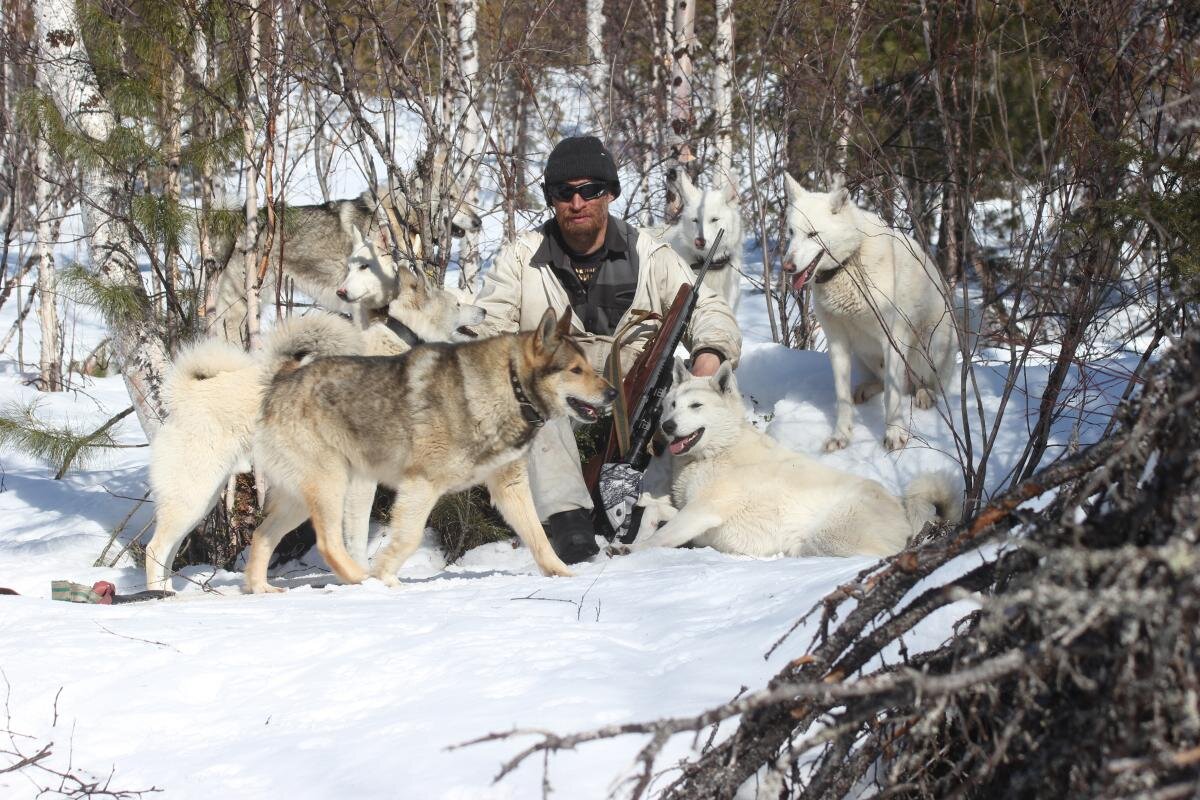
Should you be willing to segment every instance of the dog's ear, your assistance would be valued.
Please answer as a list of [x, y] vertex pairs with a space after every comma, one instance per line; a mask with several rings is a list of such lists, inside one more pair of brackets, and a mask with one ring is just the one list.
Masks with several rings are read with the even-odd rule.
[[722, 394], [737, 393], [736, 379], [734, 377], [732, 365], [728, 361], [724, 361], [710, 379], [714, 388]]
[[363, 246], [364, 242], [363, 234], [357, 225], [351, 225], [351, 232], [353, 248], [357, 250]]
[[697, 189], [690, 179], [686, 171], [683, 167], [676, 167], [670, 171], [668, 178], [668, 182], [678, 195], [684, 204], [689, 204], [695, 200], [699, 194]]
[[673, 373], [673, 385], [678, 386], [689, 378], [690, 374], [684, 361], [677, 356], [674, 358]]
[[840, 173], [835, 176], [832, 189], [830, 195], [830, 206], [832, 213], [837, 213], [844, 208], [848, 200], [848, 190], [845, 185], [845, 177]]
[[555, 330], [557, 337], [565, 337], [570, 335], [571, 329], [572, 313], [572, 309], [569, 305], [565, 312], [558, 321]]
[[547, 308], [535, 331], [533, 342], [535, 351], [543, 352], [553, 349], [557, 343], [556, 314], [552, 308]]
[[805, 193], [803, 187], [789, 173], [785, 172], [784, 177], [785, 189], [787, 197], [790, 201], [798, 200]]
[[726, 176], [724, 187], [726, 201], [731, 205], [736, 206], [740, 205], [739, 177], [736, 172], [731, 172]]

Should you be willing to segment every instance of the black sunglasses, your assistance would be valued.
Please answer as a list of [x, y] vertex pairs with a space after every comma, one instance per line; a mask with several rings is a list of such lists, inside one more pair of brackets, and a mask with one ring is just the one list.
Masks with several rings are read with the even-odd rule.
[[609, 183], [592, 181], [578, 185], [562, 183], [546, 186], [546, 193], [551, 199], [561, 202], [570, 202], [575, 194], [579, 194], [583, 200], [588, 201], [597, 199], [610, 191]]

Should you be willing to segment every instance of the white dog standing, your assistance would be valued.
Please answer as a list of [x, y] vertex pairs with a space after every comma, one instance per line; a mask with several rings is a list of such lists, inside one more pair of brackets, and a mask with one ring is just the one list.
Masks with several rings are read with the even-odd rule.
[[668, 183], [684, 203], [680, 221], [661, 232], [663, 237], [694, 271], [698, 271], [718, 230], [725, 230], [718, 252], [706, 277], [704, 283], [725, 299], [731, 309], [736, 310], [740, 295], [740, 277], [743, 267], [743, 235], [739, 194], [735, 180], [731, 176], [721, 188], [698, 189], [683, 170], [677, 168], [670, 171]]
[[918, 476], [900, 500], [877, 482], [825, 466], [812, 458], [792, 451], [749, 424], [731, 367], [725, 363], [713, 377], [695, 378], [676, 360], [673, 390], [665, 397], [661, 429], [668, 439], [673, 461], [672, 505], [645, 495], [639, 502], [646, 509], [634, 551], [654, 547], [677, 547], [692, 542], [725, 552], [763, 557], [772, 555], [807, 556], [892, 555], [930, 520], [958, 520], [962, 501], [950, 478], [934, 474]]
[[[797, 290], [812, 278], [815, 313], [829, 343], [837, 403], [835, 428], [823, 449], [829, 452], [846, 447], [851, 439], [854, 403], [863, 403], [883, 391], [886, 426], [884, 444], [889, 451], [905, 447], [910, 437], [901, 406], [902, 395], [912, 395], [917, 408], [931, 409], [956, 361], [958, 342], [948, 289], [936, 267], [912, 238], [886, 225], [879, 216], [854, 206], [839, 178], [829, 193], [807, 191], [785, 173], [790, 239], [783, 266]], [[851, 360], [857, 359], [872, 377], [851, 389]]]

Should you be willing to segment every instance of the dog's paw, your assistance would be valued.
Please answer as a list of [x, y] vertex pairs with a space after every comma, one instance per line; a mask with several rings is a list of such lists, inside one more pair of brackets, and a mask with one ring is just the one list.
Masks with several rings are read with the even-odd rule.
[[549, 564], [538, 565], [542, 572], [546, 577], [574, 577], [575, 573], [568, 568], [565, 564], [560, 561], [556, 564], [553, 563]]
[[932, 392], [925, 387], [920, 387], [915, 391], [913, 403], [918, 409], [927, 410], [935, 406], [936, 400]]
[[244, 588], [246, 593], [253, 594], [258, 594], [281, 593], [286, 592], [285, 588], [274, 586], [266, 581], [257, 581], [252, 583], [248, 582]]
[[885, 448], [889, 451], [896, 451], [904, 448], [908, 442], [910, 437], [909, 433], [904, 429], [894, 426], [889, 426], [888, 430], [885, 436], [884, 441]]
[[617, 543], [608, 545], [605, 549], [605, 554], [611, 558], [619, 556], [629, 555], [632, 551], [631, 547], [628, 545]]
[[397, 576], [393, 572], [377, 571], [373, 571], [370, 577], [379, 581], [389, 588], [398, 588], [401, 584]]
[[854, 388], [852, 395], [853, 404], [862, 404], [868, 401], [880, 393], [883, 389], [883, 384], [879, 381], [865, 381]]
[[832, 453], [846, 448], [849, 444], [849, 437], [837, 434], [835, 434], [825, 441], [822, 450], [826, 453]]

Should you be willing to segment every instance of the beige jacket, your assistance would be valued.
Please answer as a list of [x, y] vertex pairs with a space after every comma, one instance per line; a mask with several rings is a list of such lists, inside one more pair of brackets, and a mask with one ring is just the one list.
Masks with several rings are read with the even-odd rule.
[[[473, 302], [487, 311], [486, 320], [473, 328], [483, 336], [534, 329], [547, 308], [553, 308], [560, 317], [569, 307], [569, 296], [549, 266], [530, 264], [542, 241], [544, 234], [540, 230], [523, 233], [501, 249], [484, 278], [481, 290]], [[694, 282], [695, 274], [670, 247], [645, 229], [638, 229], [636, 244], [638, 263], [638, 281], [632, 304], [617, 326], [620, 332], [640, 309], [660, 314], [667, 312], [681, 284]], [[724, 300], [706, 286], [700, 286], [700, 296], [683, 342], [689, 351], [710, 347], [723, 354], [736, 368], [741, 352], [742, 337], [732, 311]], [[586, 333], [577, 318], [573, 318], [572, 327], [594, 367], [602, 371], [612, 349], [613, 337]], [[634, 327], [635, 335], [622, 350], [622, 367], [627, 370], [659, 323], [651, 322]]]

